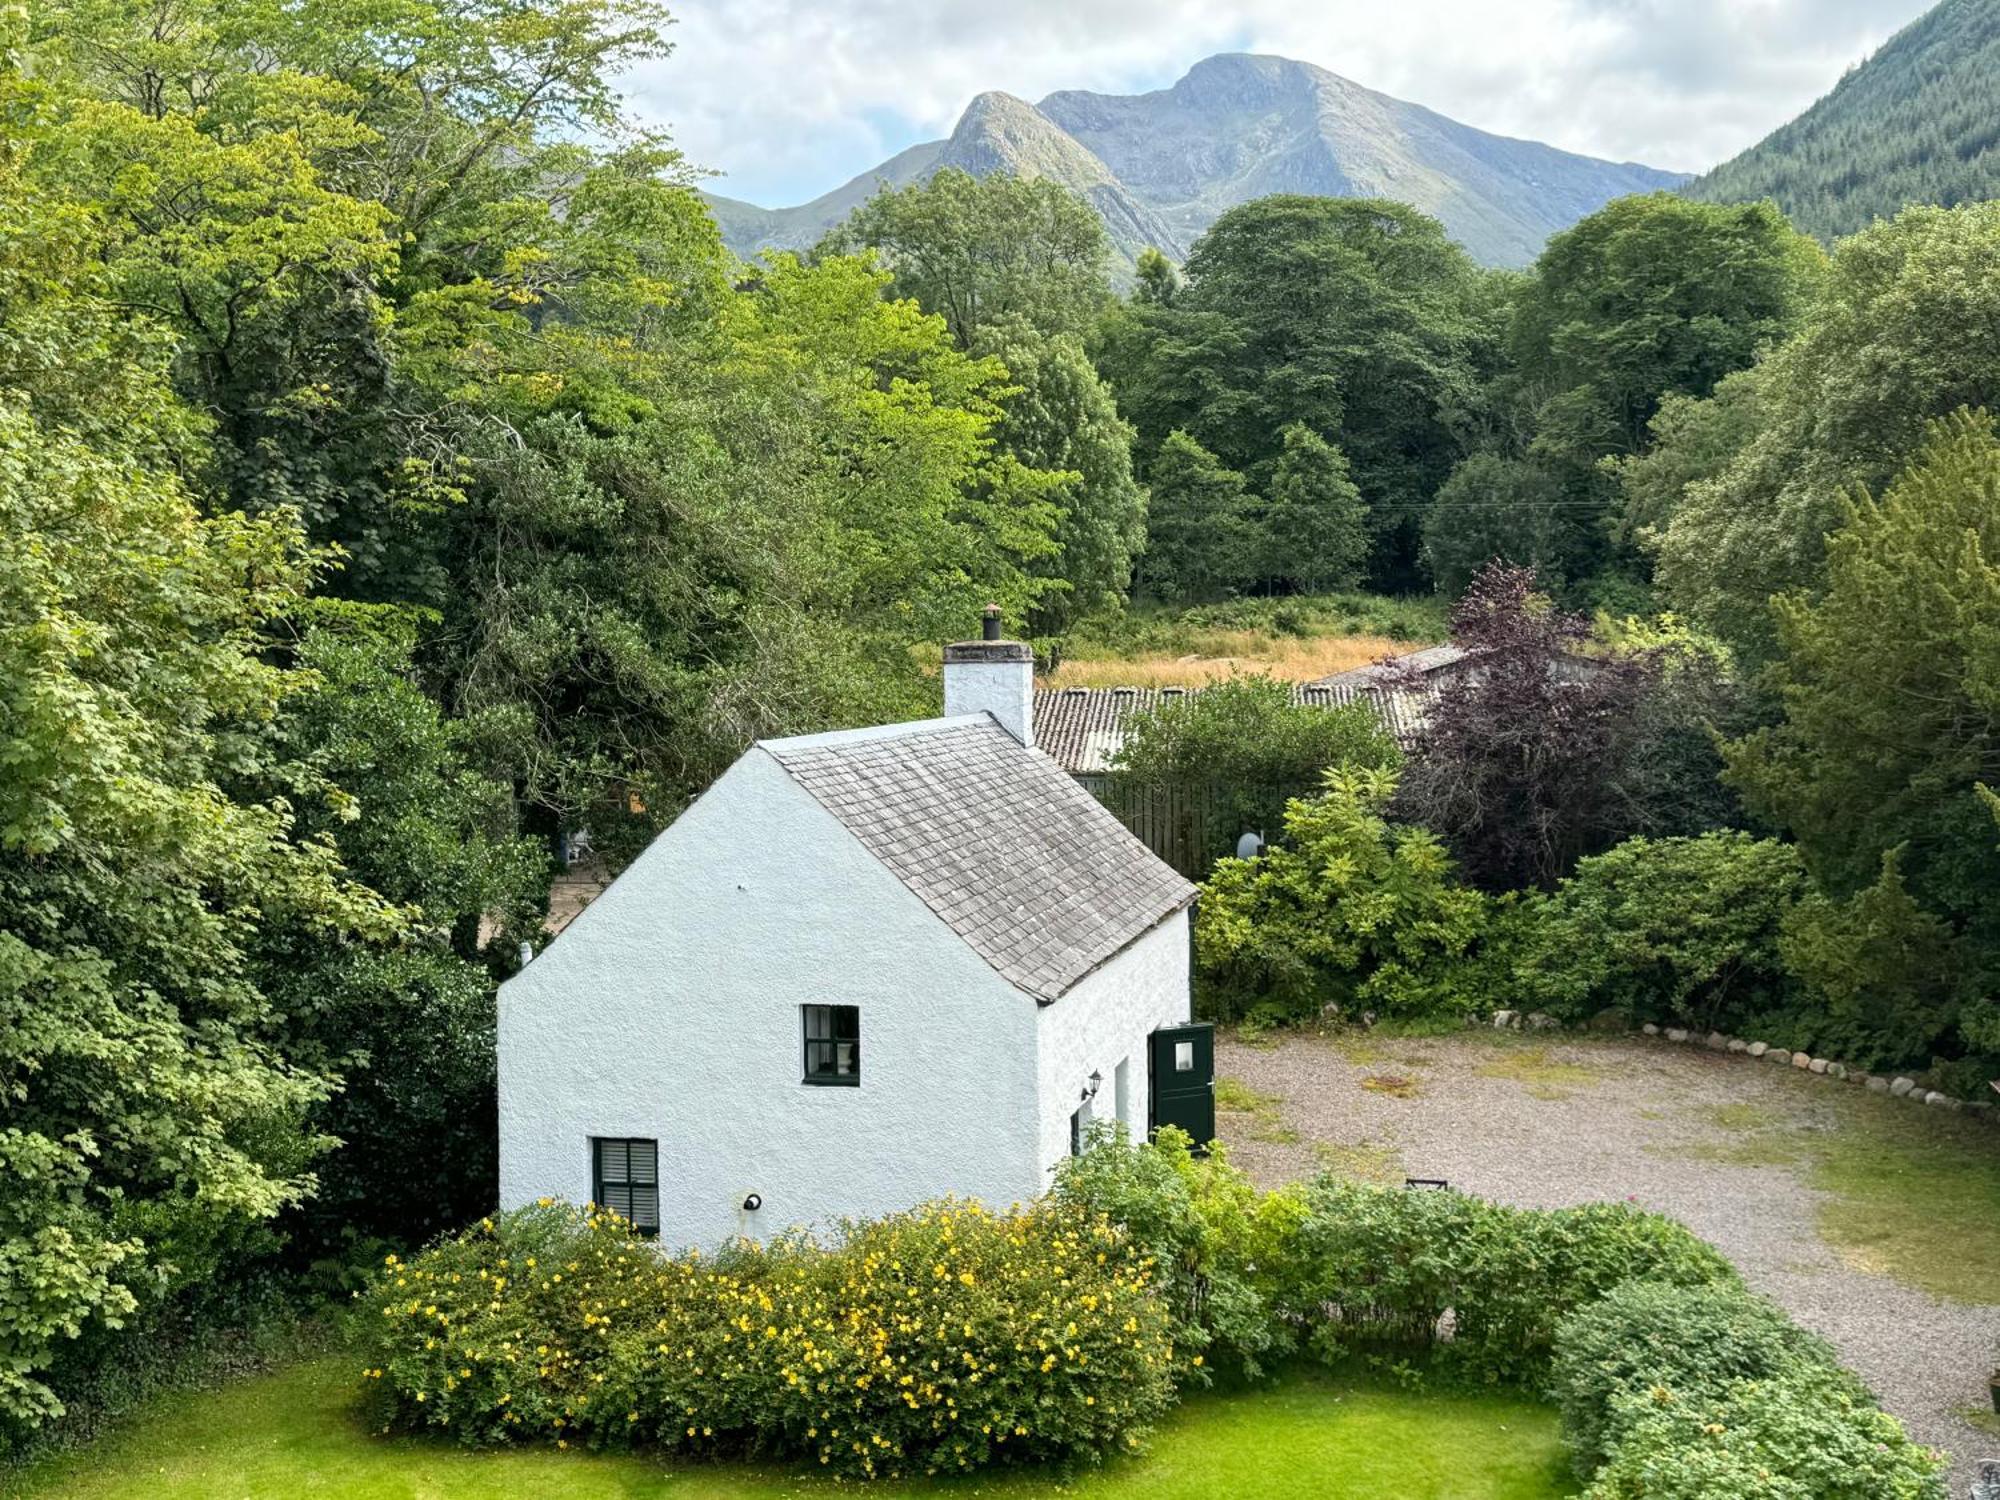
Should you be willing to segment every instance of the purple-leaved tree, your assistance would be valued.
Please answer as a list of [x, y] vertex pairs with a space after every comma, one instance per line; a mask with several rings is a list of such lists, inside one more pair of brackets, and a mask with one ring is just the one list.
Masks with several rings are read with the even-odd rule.
[[1427, 687], [1412, 673], [1397, 685], [1431, 694], [1426, 720], [1403, 776], [1396, 813], [1431, 828], [1447, 840], [1469, 878], [1489, 890], [1553, 887], [1583, 857], [1600, 852], [1632, 833], [1654, 831], [1660, 822], [1649, 802], [1654, 783], [1633, 773], [1649, 731], [1644, 707], [1661, 674], [1653, 652], [1591, 657], [1579, 652], [1590, 631], [1587, 618], [1561, 610], [1536, 590], [1534, 570], [1494, 561], [1476, 574], [1451, 617], [1452, 641], [1468, 653], [1468, 662], [1440, 685]]

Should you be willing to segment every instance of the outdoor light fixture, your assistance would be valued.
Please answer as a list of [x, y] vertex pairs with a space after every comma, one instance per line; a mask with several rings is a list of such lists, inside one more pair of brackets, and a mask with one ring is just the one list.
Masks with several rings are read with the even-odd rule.
[[753, 1192], [746, 1197], [742, 1206], [745, 1211], [755, 1212], [762, 1207], [761, 1195]]
[[1094, 1069], [1082, 1091], [1081, 1098], [1084, 1102], [1089, 1102], [1097, 1096], [1102, 1084], [1102, 1074]]

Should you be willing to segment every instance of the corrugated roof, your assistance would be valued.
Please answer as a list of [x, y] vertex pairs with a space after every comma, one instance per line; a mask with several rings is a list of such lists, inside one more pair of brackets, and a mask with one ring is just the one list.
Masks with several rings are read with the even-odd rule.
[[762, 747], [872, 854], [1011, 984], [1042, 1001], [1053, 1001], [1087, 974], [1191, 900], [1196, 889], [1156, 856], [1048, 757], [1025, 748], [984, 715], [762, 742]]
[[[1136, 688], [1069, 689], [1036, 692], [1033, 707], [1036, 745], [1072, 775], [1100, 774], [1108, 770], [1125, 737], [1127, 719], [1201, 690]], [[1428, 694], [1420, 690], [1380, 688], [1328, 679], [1321, 683], [1295, 684], [1290, 692], [1294, 704], [1324, 707], [1363, 701], [1375, 709], [1392, 736], [1407, 748], [1421, 728]]]
[[1470, 654], [1464, 648], [1448, 643], [1419, 649], [1399, 656], [1315, 680], [1305, 686], [1312, 688], [1349, 687], [1368, 687], [1406, 678], [1412, 673], [1428, 676], [1449, 670], [1466, 661]]

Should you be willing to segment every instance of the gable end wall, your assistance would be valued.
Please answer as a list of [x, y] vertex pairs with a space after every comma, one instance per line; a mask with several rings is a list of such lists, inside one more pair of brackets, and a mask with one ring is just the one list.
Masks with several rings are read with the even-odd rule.
[[[553, 1195], [581, 1202], [589, 1197], [591, 1135], [656, 1137], [660, 1145], [663, 1244], [712, 1246], [738, 1233], [764, 1237], [796, 1224], [822, 1225], [838, 1215], [880, 1215], [950, 1191], [1003, 1207], [1039, 1192], [1037, 1006], [996, 974], [762, 751], [753, 748], [713, 785], [523, 972], [502, 987], [500, 1002], [500, 1195], [505, 1208]], [[856, 1004], [861, 1008], [862, 1084], [856, 1089], [802, 1084], [801, 1004]], [[741, 1209], [747, 1194], [762, 1195], [760, 1212]]]

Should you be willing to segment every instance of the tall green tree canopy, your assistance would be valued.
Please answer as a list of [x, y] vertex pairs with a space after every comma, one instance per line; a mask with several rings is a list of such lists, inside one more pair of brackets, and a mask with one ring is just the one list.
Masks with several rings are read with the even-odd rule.
[[1693, 203], [1670, 193], [1620, 198], [1551, 238], [1517, 300], [1508, 345], [1517, 376], [1537, 411], [1534, 453], [1549, 463], [1587, 468], [1603, 455], [1636, 453], [1646, 445], [1648, 424], [1667, 396], [1707, 397], [1722, 378], [1747, 366], [1797, 325], [1822, 272], [1821, 252], [1769, 203], [1729, 206]]
[[1932, 1020], [1940, 1048], [1955, 1025], [1976, 1048], [2000, 1056], [2000, 1011], [1991, 998], [2000, 979], [2000, 840], [1984, 788], [2000, 787], [2000, 446], [1990, 416], [1960, 414], [1936, 425], [1908, 470], [1875, 498], [1850, 503], [1844, 525], [1829, 539], [1822, 589], [1782, 599], [1778, 612], [1779, 654], [1771, 670], [1784, 713], [1781, 722], [1728, 747], [1729, 774], [1752, 808], [1792, 834], [1812, 874], [1837, 902], [1881, 885], [1892, 906], [1907, 898], [1937, 921], [1929, 959], [1933, 974], [1963, 973], [1960, 991]]
[[[1954, 209], [1915, 208], [1846, 240], [1835, 250], [1826, 282], [1801, 330], [1767, 359], [1756, 382], [1754, 420], [1731, 420], [1748, 440], [1720, 472], [1687, 485], [1671, 515], [1653, 530], [1657, 578], [1671, 604], [1759, 660], [1776, 645], [1767, 599], [1791, 589], [1816, 587], [1823, 574], [1825, 536], [1839, 524], [1852, 485], [1878, 487], [1894, 477], [1922, 444], [1927, 423], [1960, 407], [2000, 405], [2000, 204], [1977, 204]], [[1686, 441], [1712, 444], [1715, 423], [1686, 423]], [[1694, 473], [1714, 468], [1712, 458], [1701, 459]]]
[[1006, 371], [1009, 389], [1000, 396], [1000, 416], [993, 433], [998, 449], [1025, 467], [1063, 476], [1048, 498], [1057, 511], [1053, 550], [1031, 562], [1031, 572], [1046, 584], [1030, 612], [1031, 627], [1037, 635], [1058, 635], [1084, 614], [1121, 607], [1131, 581], [1134, 561], [1145, 542], [1146, 494], [1133, 473], [1131, 426], [1119, 414], [1110, 391], [1097, 374], [1081, 339], [1072, 333], [1042, 334], [1027, 319], [1006, 317], [979, 331], [972, 352], [996, 359]]
[[1355, 589], [1364, 573], [1369, 547], [1366, 507], [1341, 451], [1301, 424], [1290, 424], [1283, 434], [1284, 447], [1270, 482], [1264, 520], [1271, 551], [1264, 568], [1267, 577], [1288, 582], [1304, 592]]
[[1276, 195], [1233, 208], [1217, 219], [1188, 256], [1185, 284], [1168, 297], [1150, 295], [1116, 313], [1102, 334], [1102, 360], [1124, 410], [1139, 428], [1144, 478], [1172, 432], [1183, 431], [1259, 492], [1268, 484], [1283, 452], [1284, 430], [1301, 422], [1344, 453], [1378, 539], [1372, 574], [1378, 582], [1406, 580], [1413, 556], [1415, 516], [1459, 456], [1458, 429], [1479, 403], [1478, 374], [1491, 324], [1479, 315], [1484, 278], [1436, 222], [1407, 206], [1384, 201]]
[[1050, 179], [1022, 179], [1001, 172], [978, 177], [950, 167], [923, 182], [878, 192], [824, 238], [817, 253], [848, 254], [864, 248], [875, 250], [892, 275], [894, 295], [911, 298], [943, 318], [955, 341], [967, 348], [980, 328], [1006, 318], [1026, 319], [1043, 334], [1082, 333], [1108, 299], [1109, 239], [1095, 210], [1080, 196]]
[[[1511, 487], [1548, 513], [1509, 515], [1489, 472], [1467, 480], [1481, 491], [1484, 531], [1511, 535], [1514, 548], [1572, 585], [1608, 572], [1630, 573], [1633, 561], [1614, 479], [1605, 462], [1642, 453], [1662, 402], [1703, 398], [1796, 327], [1822, 271], [1820, 250], [1768, 204], [1722, 207], [1658, 193], [1616, 200], [1552, 238], [1514, 298], [1507, 340], [1508, 370], [1495, 386], [1496, 402], [1515, 408], [1524, 446], [1501, 445], [1502, 456], [1532, 464], [1545, 478], [1518, 475]], [[1447, 538], [1450, 516], [1443, 516], [1437, 534]]]
[[1161, 444], [1151, 468], [1148, 537], [1138, 576], [1143, 589], [1159, 598], [1203, 598], [1244, 590], [1261, 574], [1267, 546], [1255, 497], [1248, 492], [1242, 474], [1227, 468], [1187, 432], [1176, 430]]
[[[269, 722], [302, 684], [267, 658], [271, 627], [309, 587], [316, 562], [286, 518], [201, 517], [171, 458], [201, 427], [174, 399], [164, 376], [173, 345], [97, 293], [86, 220], [27, 191], [6, 155], [0, 165], [0, 561], [0, 987], [0, 1425], [28, 1424], [61, 1411], [49, 1367], [104, 1351], [106, 1332], [160, 1297], [201, 1285], [262, 1237], [268, 1220], [309, 1191], [317, 1142], [306, 1116], [329, 1082], [272, 1045], [273, 1012], [254, 958], [264, 924], [290, 922], [329, 947], [391, 940], [403, 915], [345, 877], [329, 843], [302, 835], [289, 799], [235, 790], [259, 779], [312, 788], [310, 767], [284, 768]], [[0, 104], [36, 125], [32, 104], [0, 77]]]

